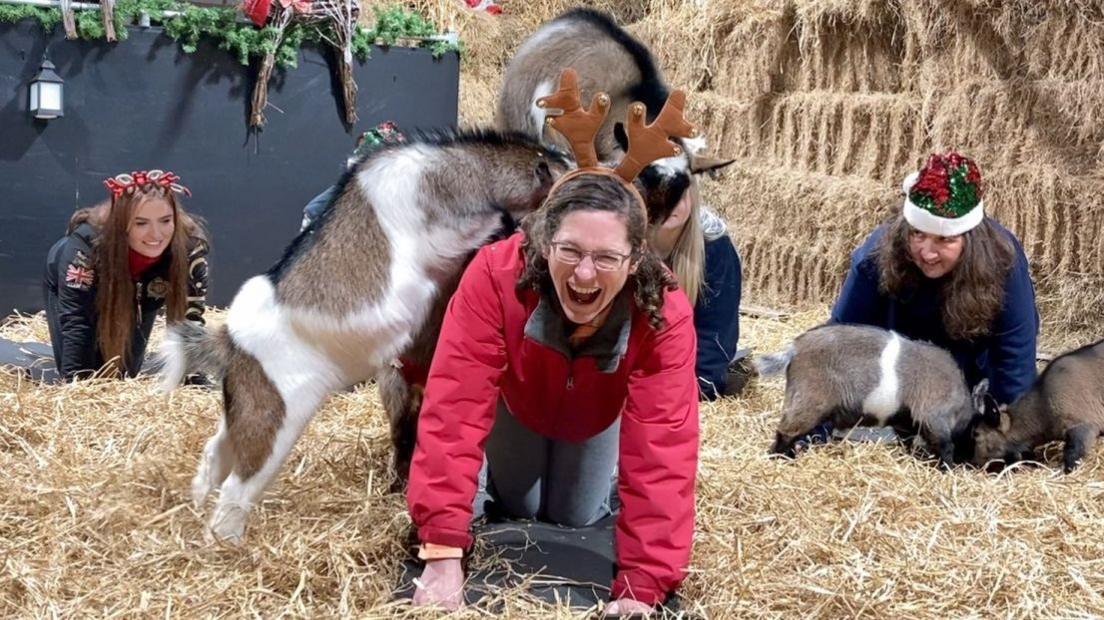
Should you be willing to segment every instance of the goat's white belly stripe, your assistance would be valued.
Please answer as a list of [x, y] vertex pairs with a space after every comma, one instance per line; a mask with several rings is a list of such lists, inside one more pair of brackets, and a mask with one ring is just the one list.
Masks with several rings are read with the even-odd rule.
[[880, 356], [880, 377], [878, 385], [863, 401], [863, 410], [865, 414], [875, 417], [883, 424], [900, 409], [899, 385], [896, 364], [900, 354], [901, 344], [900, 337], [895, 333], [891, 333], [890, 338]]

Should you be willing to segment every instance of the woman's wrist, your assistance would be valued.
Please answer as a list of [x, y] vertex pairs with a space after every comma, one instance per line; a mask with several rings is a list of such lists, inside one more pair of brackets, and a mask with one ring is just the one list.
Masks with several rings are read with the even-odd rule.
[[433, 543], [422, 543], [419, 547], [418, 558], [425, 561], [430, 561], [448, 559], [460, 560], [463, 556], [463, 550], [462, 548], [445, 545], [440, 545]]

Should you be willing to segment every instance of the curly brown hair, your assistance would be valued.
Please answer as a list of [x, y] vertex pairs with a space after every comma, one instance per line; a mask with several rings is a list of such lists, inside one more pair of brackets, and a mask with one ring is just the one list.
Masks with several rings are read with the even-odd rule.
[[[979, 225], [965, 233], [963, 252], [958, 262], [941, 284], [941, 311], [944, 328], [951, 338], [957, 340], [970, 340], [990, 334], [993, 321], [1001, 309], [1004, 300], [1006, 279], [1015, 259], [1014, 246], [988, 215]], [[875, 251], [876, 261], [880, 275], [879, 288], [882, 293], [899, 298], [906, 297], [925, 276], [909, 257], [908, 240], [912, 228], [899, 212], [890, 219]]]
[[516, 286], [518, 293], [535, 290], [554, 299], [555, 294], [545, 254], [553, 237], [567, 214], [583, 210], [615, 212], [625, 220], [635, 271], [629, 275], [627, 285], [631, 288], [636, 305], [647, 316], [652, 329], [660, 330], [665, 324], [662, 313], [665, 291], [677, 289], [678, 285], [676, 278], [646, 244], [647, 222], [637, 196], [621, 182], [609, 176], [596, 174], [582, 174], [566, 181], [548, 196], [540, 209], [527, 219], [522, 225], [525, 235], [522, 245], [525, 265]]

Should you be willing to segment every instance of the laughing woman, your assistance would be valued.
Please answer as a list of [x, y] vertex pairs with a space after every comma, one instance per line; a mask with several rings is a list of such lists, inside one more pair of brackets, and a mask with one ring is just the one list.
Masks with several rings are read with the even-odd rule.
[[576, 175], [554, 188], [541, 210], [526, 220], [525, 232], [481, 249], [467, 269], [449, 306], [429, 375], [409, 482], [408, 503], [421, 540], [425, 566], [414, 603], [459, 606], [464, 578], [460, 559], [473, 540], [469, 531], [478, 473], [486, 453], [489, 494], [507, 517], [542, 520], [578, 528], [592, 524], [610, 513], [609, 497], [615, 468], [621, 507], [616, 526], [617, 573], [607, 614], [646, 612], [675, 589], [685, 576], [694, 522], [694, 487], [698, 440], [698, 403], [695, 373], [695, 333], [691, 306], [657, 256], [646, 249], [644, 203], [630, 185], [606, 173]]
[[107, 364], [110, 374], [136, 375], [141, 368], [156, 313], [164, 306], [168, 322], [191, 320], [202, 324], [207, 283], [207, 242], [201, 224], [183, 210], [175, 195], [186, 191], [173, 173], [154, 170], [119, 175], [104, 181], [111, 193], [110, 199], [94, 207], [78, 210], [71, 218], [67, 232], [49, 251], [44, 279], [45, 306], [57, 370], [64, 380], [93, 374]]

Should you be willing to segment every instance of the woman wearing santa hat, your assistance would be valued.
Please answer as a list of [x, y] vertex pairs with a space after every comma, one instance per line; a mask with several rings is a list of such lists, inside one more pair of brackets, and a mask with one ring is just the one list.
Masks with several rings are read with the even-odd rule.
[[875, 230], [852, 255], [851, 267], [831, 315], [834, 322], [871, 324], [893, 330], [913, 339], [927, 340], [951, 351], [972, 387], [986, 377], [998, 402], [1009, 403], [1029, 388], [1035, 377], [1036, 341], [1039, 321], [1027, 258], [1018, 239], [984, 211], [982, 179], [976, 163], [957, 153], [933, 154], [923, 168], [905, 178], [903, 207]]

